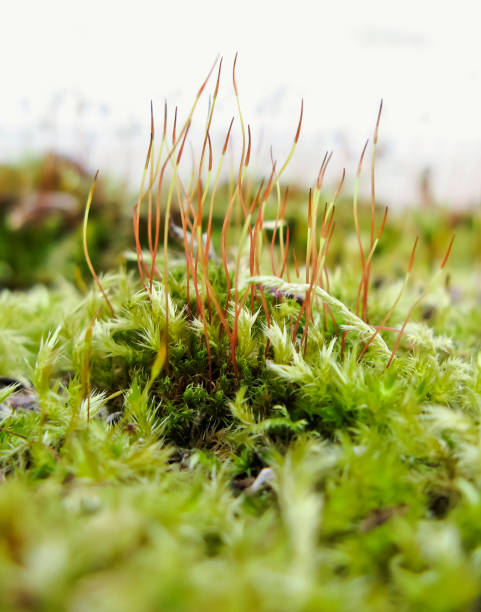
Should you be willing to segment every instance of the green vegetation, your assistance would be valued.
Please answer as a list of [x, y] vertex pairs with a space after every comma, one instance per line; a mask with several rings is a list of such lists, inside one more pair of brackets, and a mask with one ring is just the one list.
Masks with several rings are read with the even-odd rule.
[[[109, 204], [102, 216], [96, 208], [95, 180], [87, 199], [83, 228], [78, 217], [66, 239], [70, 248], [84, 251], [87, 263], [48, 275], [49, 286], [37, 284], [21, 291], [10, 288], [44, 279], [34, 266], [15, 284], [15, 256], [0, 260], [10, 279], [0, 298], [0, 608], [7, 610], [379, 610], [459, 611], [477, 609], [481, 600], [481, 310], [476, 280], [479, 269], [479, 218], [435, 209], [408, 212], [388, 220], [375, 203], [374, 169], [379, 117], [376, 127], [371, 162], [372, 202], [357, 202], [363, 152], [351, 201], [342, 198], [342, 179], [331, 195], [322, 187], [330, 159], [328, 155], [310, 192], [287, 191], [281, 177], [300, 135], [302, 112], [287, 161], [273, 162], [272, 174], [259, 185], [248, 176], [252, 136], [238, 109], [243, 146], [229, 185], [219, 179], [232, 123], [217, 162], [209, 134], [221, 77], [219, 70], [197, 167], [186, 173], [182, 165], [184, 145], [204, 83], [184, 124], [164, 122], [158, 152], [153, 129], [140, 194], [133, 209], [133, 236], [122, 244], [132, 225], [121, 210], [111, 242], [96, 242], [95, 227], [108, 227]], [[89, 288], [85, 279], [89, 268], [95, 280]], [[111, 264], [124, 252], [120, 266]]]
[[[60, 275], [71, 281], [88, 271], [82, 250], [81, 235], [81, 221], [91, 178], [82, 166], [69, 158], [49, 153], [40, 158], [24, 159], [18, 163], [0, 165], [0, 286], [15, 289], [24, 289], [35, 283], [51, 284]], [[89, 230], [90, 251], [100, 268], [105, 270], [118, 265], [118, 255], [128, 238], [130, 228], [126, 222], [125, 191], [112, 180], [100, 182], [96, 195], [96, 206]], [[112, 234], [112, 226], [121, 230]]]

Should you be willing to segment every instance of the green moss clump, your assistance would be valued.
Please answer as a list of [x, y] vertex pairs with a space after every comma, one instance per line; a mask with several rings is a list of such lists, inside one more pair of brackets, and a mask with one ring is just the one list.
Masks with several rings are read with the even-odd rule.
[[[284, 610], [455, 611], [476, 609], [481, 599], [481, 374], [480, 297], [473, 280], [479, 272], [479, 219], [455, 219], [438, 208], [393, 219], [380, 240], [378, 209], [353, 202], [354, 221], [341, 205], [331, 246], [335, 196], [322, 211], [320, 178], [303, 205], [298, 191], [284, 201], [280, 186], [281, 170], [260, 186], [245, 180], [246, 148], [238, 177], [221, 187], [200, 163], [197, 180], [184, 185], [178, 171], [187, 125], [178, 127], [168, 159], [173, 171], [169, 190], [143, 210], [164, 167], [149, 155], [141, 194], [134, 208], [134, 252], [127, 252], [119, 270], [99, 275], [89, 289], [81, 280], [60, 279], [54, 284], [0, 292], [0, 608], [7, 610]], [[447, 269], [445, 252], [454, 224], [459, 235]], [[416, 260], [412, 246], [416, 234], [422, 234]], [[19, 281], [39, 280], [31, 269]], [[89, 246], [93, 239], [86, 229], [83, 237]], [[119, 217], [119, 236], [126, 232]]]

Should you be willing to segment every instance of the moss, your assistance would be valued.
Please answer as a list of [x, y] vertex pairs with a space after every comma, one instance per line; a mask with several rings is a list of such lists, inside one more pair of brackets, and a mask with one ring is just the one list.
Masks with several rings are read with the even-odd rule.
[[[340, 205], [334, 237], [330, 242], [332, 201], [323, 216], [319, 184], [303, 202], [298, 188], [283, 210], [279, 176], [256, 199], [254, 184], [245, 186], [242, 171], [231, 185], [219, 186], [212, 210], [212, 233], [206, 225], [210, 197], [216, 188], [172, 183], [180, 199], [192, 190], [184, 209], [187, 231], [175, 227], [166, 249], [155, 252], [145, 237], [150, 221], [138, 203], [133, 215], [138, 249], [119, 267], [99, 276], [90, 288], [64, 278], [54, 285], [0, 293], [0, 605], [1, 609], [196, 610], [450, 610], [472, 610], [481, 600], [481, 429], [481, 309], [474, 279], [479, 270], [479, 219], [454, 219], [438, 208], [393, 219], [379, 243], [370, 247], [370, 207], [359, 203], [357, 228], [346, 208]], [[454, 224], [459, 235], [446, 272], [446, 249]], [[417, 232], [423, 237], [415, 260], [411, 246]], [[172, 217], [182, 223], [181, 207]]]

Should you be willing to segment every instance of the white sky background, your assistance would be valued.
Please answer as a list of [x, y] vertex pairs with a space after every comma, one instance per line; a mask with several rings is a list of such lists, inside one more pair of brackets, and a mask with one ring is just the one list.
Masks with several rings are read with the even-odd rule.
[[[312, 183], [326, 148], [335, 150], [329, 177], [334, 183], [343, 165], [352, 180], [365, 138], [371, 137], [380, 99], [385, 99], [381, 126], [377, 177], [378, 195], [392, 205], [413, 202], [417, 199], [419, 172], [431, 166], [435, 197], [452, 205], [479, 204], [481, 197], [481, 39], [479, 32], [480, 1], [398, 0], [297, 1], [245, 0], [236, 2], [213, 0], [167, 2], [150, 0], [123, 1], [15, 0], [2, 6], [0, 126], [0, 157], [4, 159], [23, 152], [54, 147], [81, 159], [93, 170], [98, 167], [134, 181], [140, 178], [149, 131], [149, 103], [152, 98], [160, 121], [164, 99], [185, 113], [217, 53], [224, 56], [224, 73], [213, 135], [219, 143], [235, 110], [232, 97], [231, 68], [235, 51], [239, 52], [238, 81], [245, 120], [253, 126], [254, 148], [260, 145], [259, 168], [267, 167], [269, 144], [280, 160], [289, 148], [297, 125], [300, 99], [304, 97], [305, 111], [301, 138], [288, 179]], [[198, 115], [200, 126], [205, 118], [207, 98]], [[364, 182], [367, 189], [370, 176], [366, 167]]]

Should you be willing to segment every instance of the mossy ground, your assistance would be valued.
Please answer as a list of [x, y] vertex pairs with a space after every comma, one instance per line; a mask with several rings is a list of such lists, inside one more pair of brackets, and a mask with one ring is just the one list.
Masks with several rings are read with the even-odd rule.
[[[217, 80], [208, 108], [197, 166], [186, 171], [184, 149], [195, 110], [210, 77], [204, 81], [183, 124], [165, 111], [160, 146], [155, 143], [154, 120], [137, 204], [99, 183], [90, 221], [92, 186], [80, 226], [88, 179], [76, 164], [51, 157], [35, 167], [32, 197], [26, 197], [21, 174], [11, 167], [0, 172], [0, 187], [8, 186], [0, 224], [0, 606], [1, 610], [273, 610], [398, 610], [441, 611], [475, 610], [481, 606], [481, 314], [479, 284], [479, 216], [452, 214], [437, 208], [394, 217], [385, 228], [375, 204], [374, 170], [381, 106], [374, 133], [371, 163], [372, 205], [364, 208], [356, 201], [365, 146], [358, 169], [352, 205], [342, 199], [343, 175], [335, 195], [326, 199], [321, 185], [331, 156], [326, 154], [310, 194], [285, 190], [280, 179], [296, 147], [302, 125], [303, 103], [293, 144], [284, 162], [272, 159], [271, 177], [259, 184], [247, 175], [253, 135], [243, 120], [236, 78], [236, 55], [232, 77], [242, 141], [238, 169], [225, 187], [219, 179], [233, 123], [220, 152], [209, 135], [221, 79], [222, 59], [217, 65]], [[447, 269], [446, 263], [454, 230], [458, 237]], [[96, 283], [85, 281], [90, 271]]]
[[[456, 611], [477, 609], [481, 600], [481, 313], [478, 275], [479, 220], [471, 215], [454, 219], [437, 209], [424, 214], [407, 213], [391, 222], [374, 258], [369, 303], [371, 322], [379, 322], [398, 294], [415, 233], [421, 234], [421, 246], [409, 287], [388, 324], [398, 329], [442, 256], [454, 224], [458, 235], [449, 265], [412, 316], [390, 368], [385, 355], [373, 346], [358, 360], [365, 338], [355, 324], [342, 351], [340, 332], [324, 314], [321, 301], [315, 304], [305, 347], [299, 345], [303, 322], [293, 343], [290, 329], [302, 305], [287, 294], [266, 295], [270, 324], [258, 302], [253, 315], [249, 301], [240, 314], [236, 376], [227, 339], [215, 317], [210, 322], [210, 361], [202, 322], [196, 317], [193, 287], [187, 300], [184, 262], [172, 255], [169, 271], [169, 339], [167, 363], [159, 363], [165, 329], [164, 284], [155, 282], [150, 298], [134, 271], [124, 267], [101, 278], [116, 313], [112, 317], [95, 285], [85, 292], [64, 278], [49, 286], [0, 293], [0, 458], [0, 608], [7, 610], [380, 610]], [[354, 228], [342, 209], [329, 257], [331, 295], [354, 311], [359, 275]], [[209, 263], [209, 276], [221, 304], [225, 302], [226, 286], [220, 263]], [[306, 229], [301, 213], [289, 221], [301, 243]], [[382, 332], [386, 345], [392, 348], [397, 333]], [[344, 314], [334, 310], [333, 317], [340, 329]]]

